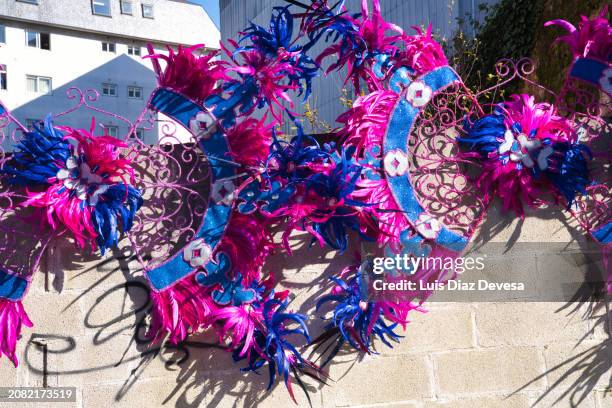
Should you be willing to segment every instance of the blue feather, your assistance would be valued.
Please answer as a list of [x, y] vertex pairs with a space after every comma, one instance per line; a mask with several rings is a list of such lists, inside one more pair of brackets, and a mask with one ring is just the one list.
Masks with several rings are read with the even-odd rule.
[[581, 143], [569, 143], [556, 143], [552, 146], [555, 152], [549, 160], [553, 163], [542, 173], [548, 178], [564, 197], [567, 202], [567, 208], [570, 208], [578, 194], [587, 194], [586, 187], [591, 183], [588, 165], [588, 160], [592, 160], [592, 155], [587, 146]]
[[364, 170], [362, 166], [352, 161], [346, 151], [342, 151], [342, 155], [333, 155], [335, 168], [329, 174], [315, 173], [306, 180], [306, 185], [321, 197], [328, 199], [333, 199], [337, 202], [341, 201], [346, 205], [336, 208], [332, 216], [324, 222], [318, 223], [313, 223], [313, 229], [322, 236], [326, 243], [332, 248], [344, 251], [348, 245], [348, 231], [352, 230], [361, 234], [365, 240], [369, 238], [361, 233], [360, 223], [354, 207], [367, 205], [353, 200], [349, 196], [357, 189], [356, 184]]
[[473, 151], [480, 153], [481, 157], [485, 159], [488, 158], [490, 153], [498, 151], [500, 145], [503, 141], [506, 129], [505, 122], [505, 115], [500, 111], [496, 109], [495, 113], [483, 117], [470, 124], [468, 120], [465, 120], [464, 129], [467, 134], [465, 137], [458, 137], [457, 140], [459, 144]]
[[288, 6], [284, 7], [274, 7], [268, 29], [253, 23], [243, 32], [244, 36], [240, 38], [239, 43], [247, 41], [251, 43], [235, 50], [234, 54], [238, 54], [242, 52], [255, 51], [265, 56], [276, 59], [282, 52], [288, 55], [280, 61], [290, 63], [293, 67], [297, 68], [296, 72], [285, 72], [290, 85], [298, 85], [300, 95], [304, 92], [304, 100], [308, 99], [312, 89], [312, 81], [318, 74], [319, 66], [313, 59], [306, 54], [307, 49], [299, 45], [292, 45], [294, 26], [294, 20]]
[[92, 220], [95, 230], [98, 235], [97, 242], [102, 254], [109, 248], [115, 247], [118, 243], [119, 235], [118, 226], [121, 225], [123, 233], [130, 231], [136, 213], [143, 203], [143, 199], [139, 190], [131, 186], [123, 184], [117, 184], [109, 187], [105, 193], [100, 195], [99, 201], [94, 208]]
[[[399, 342], [401, 336], [395, 333], [398, 323], [387, 324], [381, 314], [375, 314], [375, 304], [366, 298], [366, 290], [361, 272], [357, 273], [347, 281], [337, 277], [329, 278], [342, 288], [342, 293], [324, 296], [318, 302], [316, 307], [317, 311], [326, 303], [336, 303], [327, 330], [338, 329], [343, 339], [336, 347], [335, 353], [339, 350], [346, 341], [353, 347], [364, 352], [375, 353], [372, 347], [373, 341], [377, 336], [386, 346], [393, 347], [390, 341]], [[322, 366], [327, 364], [333, 357], [333, 352]]]
[[[285, 384], [289, 384], [290, 370], [294, 367], [310, 366], [310, 364], [286, 337], [296, 335], [303, 337], [307, 342], [311, 341], [306, 324], [307, 317], [302, 314], [286, 312], [288, 302], [275, 299], [271, 296], [263, 302], [264, 328], [256, 330], [255, 337], [257, 344], [263, 355], [256, 353], [251, 353], [246, 357], [240, 357], [240, 347], [233, 354], [234, 361], [239, 361], [248, 357], [248, 366], [241, 371], [256, 371], [268, 363], [269, 379], [268, 389], [271, 389], [276, 380], [277, 374], [283, 377]], [[297, 328], [290, 329], [286, 326], [297, 323]]]
[[16, 146], [13, 163], [9, 163], [5, 168], [0, 170], [0, 174], [8, 174], [8, 183], [16, 185], [27, 186], [45, 185], [49, 184], [48, 179], [56, 176], [59, 169], [58, 163], [64, 164], [71, 155], [71, 144], [64, 139], [64, 134], [52, 126], [52, 115], [48, 114], [42, 127], [37, 123], [33, 123], [34, 130], [24, 133], [24, 138]]

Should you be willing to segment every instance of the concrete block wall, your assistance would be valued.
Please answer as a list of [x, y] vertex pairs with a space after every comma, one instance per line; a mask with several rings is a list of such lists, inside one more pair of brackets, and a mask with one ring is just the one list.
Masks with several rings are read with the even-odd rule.
[[[377, 345], [380, 355], [341, 354], [331, 367], [328, 387], [308, 382], [312, 407], [462, 408], [467, 407], [514, 408], [535, 406], [612, 408], [611, 374], [612, 370], [612, 344], [606, 328], [596, 319], [606, 313], [604, 307], [589, 317], [587, 304], [564, 308], [565, 303], [436, 303], [429, 304], [427, 313], [414, 313], [402, 342], [392, 349]], [[186, 346], [178, 348], [158, 347], [147, 343], [140, 324], [145, 315], [147, 293], [137, 262], [109, 257], [101, 260], [79, 254], [69, 245], [58, 245], [50, 251], [45, 263], [46, 272], [37, 274], [25, 304], [36, 327], [26, 331], [19, 345], [21, 365], [15, 370], [6, 359], [0, 360], [0, 386], [76, 386], [78, 399], [76, 404], [23, 404], [18, 406], [81, 407], [197, 407], [279, 407], [294, 406], [282, 384], [266, 394], [267, 371], [263, 369], [261, 375], [241, 373], [228, 354], [214, 347], [215, 339], [207, 334], [194, 336]], [[270, 261], [269, 268], [280, 273], [280, 286], [291, 288], [296, 295], [293, 308], [313, 315], [311, 330], [319, 333], [324, 322], [314, 316], [313, 307], [330, 274], [337, 273], [350, 256], [307, 247], [304, 242], [296, 239], [294, 256], [278, 255]], [[576, 230], [567, 227], [567, 220], [544, 219], [537, 213], [521, 224], [519, 242], [570, 242]], [[509, 242], [515, 234], [518, 223], [493, 212], [481, 235], [488, 241]], [[533, 253], [514, 253], [510, 249], [502, 265], [511, 274], [536, 265]], [[47, 343], [47, 365], [45, 370], [42, 349], [35, 344], [42, 341]], [[308, 401], [295, 385], [299, 406], [308, 406]], [[492, 235], [483, 232], [492, 225], [505, 225]]]

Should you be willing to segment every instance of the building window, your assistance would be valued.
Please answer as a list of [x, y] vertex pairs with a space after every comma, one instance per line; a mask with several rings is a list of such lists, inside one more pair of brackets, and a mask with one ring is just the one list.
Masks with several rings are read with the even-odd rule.
[[102, 42], [102, 50], [105, 52], [110, 52], [115, 53], [116, 51], [116, 43]]
[[6, 65], [0, 64], [0, 90], [7, 90], [7, 70]]
[[141, 87], [133, 86], [128, 86], [128, 98], [135, 99], [142, 99], [142, 89]]
[[142, 15], [144, 18], [148, 18], [152, 19], [154, 18], [154, 14], [153, 5], [151, 4], [142, 4]]
[[133, 6], [131, 1], [123, 0], [121, 0], [120, 3], [121, 13], [127, 15], [133, 15]]
[[50, 33], [43, 33], [32, 31], [26, 30], [26, 42], [27, 46], [46, 50], [50, 50]]
[[4, 25], [0, 25], [0, 43], [6, 43], [6, 28]]
[[43, 94], [50, 94], [52, 91], [52, 80], [50, 77], [46, 77], [31, 75], [26, 75], [27, 89], [28, 92], [31, 92]]
[[106, 16], [111, 16], [110, 1], [111, 0], [92, 0], [92, 10], [93, 14], [97, 15]]
[[139, 46], [134, 46], [128, 45], [128, 53], [129, 55], [140, 56], [141, 54], [141, 47]]
[[102, 86], [102, 95], [107, 96], [111, 96], [116, 97], [117, 95], [117, 86], [116, 84], [108, 83], [103, 83]]
[[118, 128], [117, 126], [109, 125], [105, 125], [105, 131], [106, 135], [117, 138], [118, 133]]

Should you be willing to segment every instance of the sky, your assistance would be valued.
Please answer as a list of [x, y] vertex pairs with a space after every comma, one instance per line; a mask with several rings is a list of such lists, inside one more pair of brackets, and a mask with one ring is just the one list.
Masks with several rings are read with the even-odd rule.
[[220, 27], [220, 17], [219, 4], [219, 0], [188, 0], [193, 3], [200, 4], [207, 12], [217, 26]]

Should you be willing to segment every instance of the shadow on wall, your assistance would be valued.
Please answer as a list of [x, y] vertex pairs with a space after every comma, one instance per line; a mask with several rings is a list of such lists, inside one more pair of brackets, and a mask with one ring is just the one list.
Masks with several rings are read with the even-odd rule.
[[[126, 138], [130, 125], [116, 115], [118, 115], [132, 122], [136, 120], [145, 107], [149, 96], [157, 86], [156, 78], [152, 70], [127, 55], [121, 55], [53, 90], [51, 95], [42, 95], [31, 101], [12, 110], [12, 114], [25, 125], [28, 120], [43, 120], [49, 112], [55, 115], [69, 110], [79, 104], [80, 95], [76, 88], [84, 92], [91, 89], [96, 90], [100, 95], [96, 98], [93, 92], [85, 93], [86, 102], [95, 109], [99, 109], [115, 115], [109, 115], [82, 108], [57, 120], [57, 124], [78, 128], [89, 129], [92, 117], [96, 117], [97, 133], [102, 134], [101, 124], [117, 128], [117, 137]], [[110, 96], [102, 95], [102, 85], [106, 83], [116, 85], [117, 96]], [[158, 139], [158, 129], [154, 128], [144, 133], [146, 143], [156, 143]], [[141, 98], [128, 98], [128, 85], [142, 88]], [[2, 146], [8, 150], [11, 146]]]
[[[27, 345], [24, 360], [30, 372], [42, 377], [63, 376], [65, 385], [80, 377], [104, 379], [105, 372], [125, 367], [122, 382], [106, 385], [102, 390], [109, 394], [105, 397], [126, 404], [141, 390], [135, 384], [145, 384], [148, 379], [162, 377], [167, 384], [163, 391], [158, 390], [156, 395], [164, 395], [164, 403], [180, 408], [207, 406], [225, 406], [229, 398], [234, 406], [256, 407], [269, 396], [267, 391], [267, 369], [262, 369], [260, 375], [240, 372], [241, 364], [234, 363], [231, 356], [212, 334], [199, 334], [176, 346], [152, 342], [146, 333], [150, 305], [148, 300], [149, 288], [142, 275], [133, 250], [129, 247], [113, 251], [113, 257], [84, 269], [79, 254], [72, 254], [73, 268], [80, 271], [77, 277], [93, 283], [82, 290], [63, 310], [68, 313], [80, 303], [87, 302], [83, 323], [92, 336], [91, 341], [57, 333], [47, 334], [32, 334]], [[297, 296], [292, 305], [297, 311], [316, 317], [309, 326], [313, 334], [320, 333], [324, 322], [315, 311], [318, 295], [330, 289], [329, 276], [337, 274], [352, 255], [340, 256], [335, 252], [310, 246], [310, 236], [302, 235], [291, 240], [293, 255], [280, 254], [272, 258], [266, 268], [273, 271], [284, 271], [276, 277], [281, 286], [293, 289]], [[555, 371], [561, 379], [551, 385], [545, 395], [553, 391], [571, 399], [578, 407], [583, 398], [612, 370], [612, 361], [609, 357], [612, 343], [609, 338], [600, 344], [570, 358], [549, 370], [543, 376]], [[362, 356], [346, 349], [334, 364], [336, 373], [348, 371]], [[581, 297], [573, 301], [593, 302], [588, 314], [580, 318], [592, 318], [601, 313], [602, 304], [590, 297]], [[45, 344], [56, 366], [48, 368], [41, 359], [40, 344]], [[305, 386], [313, 400], [324, 385], [308, 380]], [[579, 312], [574, 303], [568, 303], [557, 312], [569, 311], [568, 315]], [[605, 310], [603, 316], [593, 320], [596, 326], [606, 327]], [[306, 403], [306, 399], [296, 385], [295, 390], [300, 403]], [[577, 378], [569, 387], [561, 382], [568, 377], [573, 378], [577, 373]], [[79, 357], [84, 350], [94, 356], [82, 362]], [[276, 383], [274, 392], [284, 393], [284, 384]], [[305, 354], [315, 361], [317, 357], [307, 348]], [[299, 259], [308, 259], [310, 264], [306, 265]], [[86, 277], [94, 274], [95, 280]], [[116, 284], [117, 279], [126, 282]]]
[[[139, 381], [161, 376], [173, 384], [163, 403], [171, 403], [180, 408], [218, 405], [230, 398], [241, 406], [254, 407], [268, 397], [268, 369], [262, 368], [259, 375], [239, 371], [245, 364], [233, 362], [231, 353], [227, 352], [215, 336], [208, 333], [194, 335], [176, 346], [152, 341], [147, 333], [150, 310], [149, 287], [139, 269], [139, 264], [131, 247], [113, 250], [112, 256], [101, 262], [91, 263], [94, 258], [77, 253], [67, 253], [62, 263], [80, 272], [70, 279], [84, 278], [94, 283], [80, 291], [61, 311], [68, 314], [84, 302], [90, 305], [84, 312], [84, 326], [91, 335], [83, 339], [61, 331], [46, 333], [42, 330], [32, 333], [26, 346], [23, 360], [29, 371], [45, 383], [61, 376], [63, 385], [69, 385], [80, 377], [102, 379], [107, 371], [125, 367], [124, 378], [115, 378], [107, 399], [128, 404], [132, 393], [140, 392], [135, 386]], [[311, 283], [287, 283], [287, 276], [277, 276], [277, 280], [294, 289], [318, 287], [320, 292], [330, 290], [329, 276], [336, 274], [347, 261], [340, 256], [330, 258], [331, 252], [310, 246], [310, 236], [301, 236], [291, 240], [294, 256], [279, 255], [273, 259], [274, 264], [298, 268], [295, 274], [302, 272], [313, 278]], [[309, 293], [307, 297], [295, 299], [292, 306], [300, 312], [315, 316], [316, 295]], [[326, 270], [314, 277], [303, 263], [299, 265], [291, 259], [300, 257], [318, 264], [327, 263]], [[303, 378], [310, 398], [315, 398], [323, 385]], [[59, 272], [51, 285], [58, 291], [62, 291], [65, 284], [63, 272]], [[284, 394], [284, 386], [281, 380], [272, 386]], [[82, 353], [90, 353], [91, 358], [81, 360]], [[306, 403], [306, 397], [302, 394], [295, 397]], [[117, 279], [125, 280], [125, 283], [113, 284]], [[300, 393], [298, 385], [294, 383], [296, 395]], [[311, 327], [314, 333], [320, 331], [320, 327]], [[320, 318], [312, 323], [324, 324]], [[269, 269], [278, 270], [273, 264]], [[308, 348], [304, 355], [311, 354]], [[85, 263], [93, 266], [84, 268]], [[108, 314], [111, 309], [116, 314]], [[85, 277], [93, 275], [95, 279]]]

